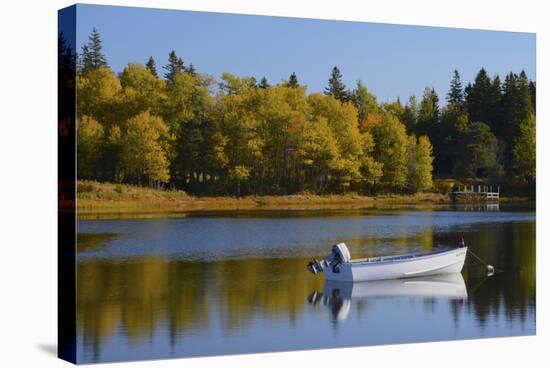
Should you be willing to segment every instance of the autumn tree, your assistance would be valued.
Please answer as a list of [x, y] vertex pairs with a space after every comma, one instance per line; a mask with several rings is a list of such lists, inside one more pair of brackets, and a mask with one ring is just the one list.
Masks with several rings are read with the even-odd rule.
[[133, 63], [129, 63], [120, 74], [119, 79], [122, 88], [120, 97], [121, 101], [119, 110], [122, 120], [126, 120], [131, 117], [145, 111], [149, 111], [158, 115], [161, 113], [161, 106], [166, 97], [165, 88], [165, 81], [160, 80], [152, 74], [150, 69], [140, 64]]
[[517, 174], [520, 178], [529, 182], [534, 181], [536, 177], [536, 123], [534, 114], [531, 114], [527, 119], [520, 123], [520, 134], [514, 139], [513, 156], [514, 159], [513, 164], [513, 168], [516, 170]]
[[364, 131], [361, 136], [363, 153], [360, 157], [361, 188], [363, 189], [367, 188], [374, 189], [379, 181], [383, 174], [383, 163], [377, 161], [373, 155], [374, 155], [376, 144], [373, 135], [368, 131]]
[[350, 102], [342, 103], [332, 96], [325, 96], [313, 93], [308, 97], [308, 101], [311, 107], [311, 111], [313, 119], [325, 118], [333, 135], [336, 139], [338, 145], [340, 157], [336, 164], [337, 170], [334, 174], [335, 182], [334, 184], [344, 189], [348, 188], [353, 182], [358, 182], [362, 179], [360, 173], [362, 150], [362, 141], [357, 122], [357, 110]]
[[125, 133], [122, 138], [122, 143], [121, 163], [125, 176], [134, 180], [140, 185], [144, 180], [153, 183], [166, 183], [170, 180], [169, 171], [169, 164], [166, 153], [166, 141], [170, 139], [169, 129], [160, 117], [152, 115], [148, 112], [143, 112], [128, 120]]
[[408, 173], [407, 184], [409, 190], [413, 193], [425, 191], [432, 187], [432, 176], [433, 168], [432, 163], [434, 158], [432, 154], [433, 152], [432, 146], [427, 136], [422, 136], [417, 139], [413, 134], [408, 139], [408, 162], [407, 169]]
[[407, 156], [408, 140], [405, 127], [393, 114], [385, 114], [383, 123], [373, 128], [372, 133], [375, 141], [374, 158], [382, 164], [383, 174], [380, 181], [389, 188], [396, 190], [405, 188], [407, 181]]
[[85, 179], [97, 179], [99, 159], [103, 149], [102, 145], [104, 132], [102, 125], [92, 118], [83, 114], [82, 116], [77, 119], [77, 141], [78, 177]]
[[329, 126], [326, 118], [319, 118], [318, 120], [308, 121], [303, 125], [300, 137], [299, 151], [298, 152], [304, 168], [308, 184], [307, 187], [317, 193], [322, 193], [326, 190], [331, 171], [338, 168], [337, 162], [340, 158], [337, 142]]
[[77, 116], [85, 115], [93, 118], [102, 124], [109, 126], [119, 121], [120, 93], [122, 89], [119, 79], [114, 74], [109, 67], [100, 67], [97, 69], [89, 70], [88, 73], [77, 75]]
[[358, 113], [359, 124], [362, 125], [362, 123], [368, 120], [369, 114], [380, 114], [380, 109], [376, 97], [369, 91], [362, 81], [358, 81], [356, 87], [353, 91], [351, 95], [351, 100], [357, 109]]

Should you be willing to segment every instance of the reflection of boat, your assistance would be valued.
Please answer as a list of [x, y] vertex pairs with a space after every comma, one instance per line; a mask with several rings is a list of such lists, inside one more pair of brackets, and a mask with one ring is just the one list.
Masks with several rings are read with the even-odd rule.
[[460, 273], [463, 267], [467, 251], [462, 238], [460, 247], [454, 249], [424, 253], [377, 257], [352, 260], [348, 249], [343, 242], [333, 246], [331, 254], [321, 261], [314, 260], [308, 264], [308, 269], [314, 274], [324, 272], [326, 280], [347, 281], [364, 281], [394, 279], [427, 276], [439, 274]]
[[383, 297], [411, 297], [442, 298], [462, 300], [467, 299], [468, 295], [464, 280], [460, 273], [455, 273], [406, 279], [370, 281], [353, 283], [336, 281], [326, 281], [322, 295], [314, 291], [307, 300], [314, 305], [321, 303], [330, 307], [333, 317], [337, 320], [342, 320], [346, 319], [351, 308], [352, 300], [356, 301], [364, 299]]

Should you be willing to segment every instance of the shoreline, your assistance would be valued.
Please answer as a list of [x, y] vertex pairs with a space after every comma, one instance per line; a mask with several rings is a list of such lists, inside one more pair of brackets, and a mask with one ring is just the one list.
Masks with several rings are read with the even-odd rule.
[[[190, 196], [180, 191], [163, 191], [147, 188], [101, 183], [79, 183], [79, 189], [77, 201], [77, 215], [79, 219], [129, 218], [159, 216], [170, 217], [200, 212], [262, 211], [341, 210], [417, 208], [441, 208], [454, 205], [470, 205], [475, 206], [486, 205], [485, 201], [454, 203], [449, 195], [436, 193], [421, 193], [409, 195], [391, 194], [372, 196], [365, 196], [354, 194], [324, 195], [303, 194], [274, 196], [275, 195], [259, 196], [254, 195], [241, 197], [200, 197]], [[502, 197], [499, 202], [494, 202], [501, 204], [528, 204], [534, 201], [527, 198], [517, 197]], [[88, 191], [81, 192], [81, 185], [89, 185]]]

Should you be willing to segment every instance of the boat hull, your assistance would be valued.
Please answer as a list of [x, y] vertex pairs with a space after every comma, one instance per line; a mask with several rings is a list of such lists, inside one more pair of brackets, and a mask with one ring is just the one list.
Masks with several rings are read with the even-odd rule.
[[395, 279], [457, 273], [461, 272], [464, 264], [467, 251], [467, 247], [436, 253], [416, 256], [404, 259], [376, 262], [367, 262], [364, 260], [354, 260], [347, 262], [341, 264], [337, 273], [330, 267], [324, 268], [325, 280], [353, 282]]

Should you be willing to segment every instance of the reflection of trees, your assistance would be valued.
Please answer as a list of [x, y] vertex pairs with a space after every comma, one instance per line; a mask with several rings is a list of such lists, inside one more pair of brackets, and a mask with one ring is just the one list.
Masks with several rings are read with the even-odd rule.
[[381, 247], [381, 245], [390, 245], [392, 254], [407, 253], [411, 252], [411, 248], [415, 249], [412, 251], [419, 251], [428, 252], [433, 250], [434, 242], [434, 235], [433, 228], [428, 227], [418, 234], [410, 235], [411, 229], [405, 226], [401, 226], [397, 231], [398, 235], [394, 235], [390, 237], [381, 237], [375, 234], [371, 235], [344, 238], [344, 240], [352, 255], [352, 258], [373, 257], [387, 254], [387, 248]]
[[465, 268], [463, 274], [469, 286], [476, 286], [475, 291], [471, 291], [467, 302], [468, 308], [473, 308], [481, 326], [486, 324], [489, 316], [498, 314], [503, 307], [506, 319], [525, 321], [529, 310], [533, 310], [536, 298], [535, 233], [535, 223], [501, 224], [489, 224], [481, 226], [472, 234], [468, 234], [469, 244], [473, 251], [489, 263], [504, 271], [486, 280], [483, 271], [475, 272], [474, 268]]
[[[155, 328], [162, 324], [167, 326], [172, 346], [176, 343], [177, 337], [193, 330], [204, 330], [213, 318], [220, 318], [225, 332], [230, 333], [237, 328], [246, 327], [255, 315], [266, 315], [272, 318], [289, 318], [292, 322], [303, 312], [305, 299], [312, 288], [322, 288], [323, 279], [313, 277], [306, 272], [306, 259], [250, 259], [204, 263], [177, 261], [169, 261], [160, 257], [145, 257], [123, 262], [96, 261], [78, 263], [77, 321], [85, 347], [91, 349], [92, 359], [97, 361], [102, 340], [114, 334], [118, 328], [123, 329], [129, 343], [136, 344], [150, 340]], [[222, 299], [210, 307], [208, 302], [213, 299]]]
[[295, 320], [298, 314], [302, 312], [305, 298], [311, 291], [313, 287], [319, 287], [322, 283], [322, 278], [313, 278], [308, 275], [305, 266], [307, 260], [299, 258], [295, 259], [250, 259], [235, 261], [216, 262], [212, 265], [216, 273], [216, 280], [223, 302], [223, 321], [225, 329], [229, 332], [236, 327], [241, 327], [249, 323], [254, 314], [258, 313], [281, 318], [289, 316], [291, 322]]
[[120, 309], [122, 305], [119, 299], [113, 302], [109, 296], [118, 296], [120, 284], [116, 269], [107, 263], [98, 262], [91, 264], [78, 264], [77, 271], [77, 326], [83, 332], [82, 337], [84, 346], [91, 347], [94, 361], [99, 357], [99, 350], [102, 339], [110, 335], [113, 331], [120, 323]]

